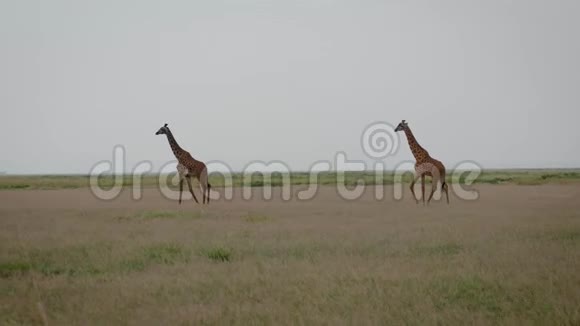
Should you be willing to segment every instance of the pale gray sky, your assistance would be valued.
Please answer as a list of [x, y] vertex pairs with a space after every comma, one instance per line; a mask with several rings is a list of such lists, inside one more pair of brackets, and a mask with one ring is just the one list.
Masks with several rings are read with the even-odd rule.
[[[15, 173], [87, 173], [96, 162], [111, 158], [114, 144], [123, 144], [127, 151], [127, 170], [138, 161], [151, 160], [156, 169], [173, 158], [166, 140], [153, 134], [167, 121], [181, 145], [202, 161], [220, 160], [239, 170], [253, 160], [282, 160], [295, 170], [304, 170], [317, 160], [332, 160], [336, 151], [345, 151], [350, 159], [366, 159], [359, 145], [363, 128], [374, 121], [386, 121], [394, 125], [406, 118], [420, 143], [450, 168], [464, 160], [472, 160], [487, 168], [538, 167], [580, 167], [580, 35], [580, 1], [497, 0], [351, 1], [315, 0], [289, 1], [71, 1], [0, 1], [0, 107], [3, 122], [0, 131], [0, 171]], [[397, 155], [386, 159], [387, 168], [412, 157], [405, 141]]]

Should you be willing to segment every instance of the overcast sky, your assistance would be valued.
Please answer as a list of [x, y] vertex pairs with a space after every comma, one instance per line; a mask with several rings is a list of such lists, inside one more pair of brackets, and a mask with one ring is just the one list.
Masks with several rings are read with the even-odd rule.
[[[165, 137], [153, 135], [163, 124], [168, 122], [181, 146], [202, 161], [223, 161], [238, 171], [254, 160], [286, 162], [293, 170], [304, 170], [318, 160], [333, 160], [335, 152], [344, 151], [349, 159], [374, 162], [362, 152], [360, 142], [364, 127], [378, 120], [394, 125], [406, 118], [421, 145], [450, 168], [467, 159], [487, 168], [542, 167], [580, 167], [580, 1], [495, 0], [353, 1], [313, 0], [291, 1], [77, 1], [0, 1], [0, 171], [11, 173], [86, 173], [99, 161], [111, 159], [114, 144], [125, 145], [128, 171], [139, 161], [151, 160], [156, 170], [173, 157]], [[383, 160], [388, 168], [413, 157], [404, 139], [397, 154]]]

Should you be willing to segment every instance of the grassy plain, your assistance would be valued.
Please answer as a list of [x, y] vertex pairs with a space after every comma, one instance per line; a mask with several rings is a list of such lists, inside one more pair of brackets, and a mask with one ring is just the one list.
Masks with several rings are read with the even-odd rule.
[[[97, 200], [78, 178], [20, 179], [31, 187], [0, 191], [0, 325], [151, 325], [168, 324], [191, 325], [279, 325], [291, 324], [374, 325], [434, 325], [497, 324], [579, 325], [580, 319], [580, 188], [576, 183], [560, 182], [560, 178], [533, 174], [531, 178], [548, 184], [520, 186], [513, 184], [475, 184], [481, 198], [469, 202], [452, 196], [450, 206], [439, 200], [428, 206], [416, 205], [407, 192], [402, 200], [393, 200], [393, 186], [385, 186], [385, 200], [376, 200], [371, 190], [355, 201], [343, 200], [332, 186], [321, 187], [315, 199], [281, 201], [279, 188], [274, 189], [274, 199], [267, 201], [258, 196], [262, 189], [255, 186], [256, 197], [244, 201], [237, 190], [232, 201], [218, 200], [207, 206], [195, 205], [190, 199], [181, 205], [165, 198], [154, 188], [145, 189], [142, 200], [135, 201], [128, 190], [112, 201]], [[77, 189], [35, 190], [29, 188], [69, 188], [77, 181]], [[496, 174], [488, 178], [504, 178]]]
[[[534, 185], [554, 183], [569, 183], [580, 182], [580, 170], [572, 169], [559, 169], [555, 170], [489, 170], [482, 172], [473, 182], [477, 184], [501, 184]], [[0, 180], [0, 190], [39, 189], [72, 189], [90, 187], [90, 176], [82, 175], [1, 175]], [[315, 183], [322, 185], [336, 185], [338, 177], [337, 172], [320, 172], [315, 180], [311, 180], [310, 175], [305, 172], [293, 172], [285, 175], [278, 173], [272, 175], [270, 183], [273, 186], [281, 186], [284, 182], [284, 176], [288, 177], [291, 185], [304, 185]], [[377, 184], [392, 185], [399, 180], [392, 171], [386, 171], [382, 174], [370, 171], [366, 172], [344, 172], [344, 181], [345, 185], [354, 185], [361, 181], [368, 185], [373, 185]], [[261, 174], [253, 174], [250, 179], [245, 179], [243, 174], [239, 173], [225, 175], [215, 173], [210, 176], [210, 182], [213, 187], [222, 187], [230, 184], [235, 187], [246, 185], [254, 187], [261, 187], [269, 183]], [[131, 175], [120, 176], [123, 186], [130, 186], [139, 183], [145, 187], [156, 187], [161, 183], [175, 188], [174, 174], [170, 175], [145, 175], [137, 178]], [[97, 183], [103, 187], [111, 187], [115, 182], [115, 178], [111, 176], [100, 176]], [[409, 183], [412, 179], [412, 173], [405, 173], [400, 180]], [[459, 176], [459, 182], [463, 183], [468, 171]], [[452, 182], [452, 176], [447, 175], [448, 182]]]

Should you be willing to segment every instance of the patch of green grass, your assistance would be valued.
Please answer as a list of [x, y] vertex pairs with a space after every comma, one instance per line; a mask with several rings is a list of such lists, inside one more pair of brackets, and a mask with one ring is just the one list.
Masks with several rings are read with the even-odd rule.
[[54, 275], [66, 275], [71, 276], [94, 275], [104, 273], [103, 259], [101, 258], [110, 254], [112, 248], [109, 243], [98, 243], [100, 244], [83, 245], [62, 247], [45, 250], [32, 250], [29, 255], [33, 269], [47, 276]]
[[231, 249], [219, 246], [217, 247], [203, 249], [200, 251], [200, 255], [209, 259], [213, 261], [220, 262], [228, 262], [232, 259], [233, 253]]
[[32, 187], [28, 184], [0, 184], [0, 189], [10, 190], [21, 189], [26, 189]]
[[31, 249], [25, 254], [26, 260], [20, 257], [0, 263], [0, 277], [16, 277], [30, 271], [34, 271], [45, 276], [66, 275], [71, 276], [90, 275], [94, 275], [103, 273], [105, 268], [100, 258], [107, 253], [110, 249], [107, 244], [94, 244], [96, 245], [62, 247], [47, 249]]
[[525, 186], [536, 185], [540, 185], [545, 183], [547, 183], [542, 180], [536, 179], [519, 179], [514, 182], [515, 184]]
[[30, 263], [17, 259], [0, 263], [0, 277], [6, 278], [11, 277], [16, 277], [30, 271], [34, 271], [46, 276], [66, 275], [71, 277], [103, 275], [109, 273], [142, 271], [153, 265], [171, 265], [190, 262], [191, 251], [180, 245], [171, 243], [162, 243], [139, 248], [122, 256], [113, 256], [111, 251], [112, 247], [108, 244], [83, 245], [39, 250], [34, 248], [28, 252]]
[[69, 275], [70, 276], [76, 275], [80, 275], [80, 271], [78, 270], [82, 267], [78, 266], [73, 267], [66, 264], [60, 264], [56, 262], [52, 261], [43, 261], [33, 265], [35, 271], [39, 272], [45, 276]]
[[565, 172], [561, 173], [550, 173], [542, 174], [541, 177], [542, 180], [555, 179], [580, 179], [580, 172]]
[[579, 242], [580, 244], [580, 230], [566, 230], [551, 235], [550, 239], [553, 240], [559, 241], [574, 242]]
[[253, 187], [262, 187], [264, 186], [264, 182], [261, 180], [253, 180], [255, 181], [251, 181], [250, 186]]
[[429, 246], [419, 246], [412, 248], [411, 252], [415, 255], [420, 256], [450, 256], [459, 254], [463, 249], [459, 244], [453, 243], [446, 243], [444, 244], [440, 244]]
[[253, 223], [262, 223], [267, 222], [272, 220], [273, 219], [268, 216], [264, 215], [258, 215], [250, 214], [243, 217], [243, 218], [246, 222]]
[[119, 264], [118, 267], [121, 272], [140, 272], [145, 270], [149, 265], [146, 259], [145, 259], [141, 256], [137, 256], [139, 257], [135, 257], [127, 259], [122, 260]]
[[497, 321], [508, 315], [531, 318], [540, 320], [553, 319], [554, 307], [551, 302], [545, 300], [541, 287], [529, 284], [516, 284], [508, 282], [505, 288], [500, 280], [486, 280], [478, 276], [460, 276], [456, 277], [449, 277], [437, 278], [431, 281], [428, 286], [428, 292], [435, 308], [441, 311], [447, 310], [464, 309], [471, 313], [478, 313], [486, 315], [491, 320]]
[[173, 265], [179, 263], [186, 263], [190, 261], [191, 255], [190, 251], [178, 244], [168, 243], [163, 243], [140, 248], [136, 251], [131, 258], [122, 260], [119, 264], [119, 268], [123, 271], [127, 272], [142, 271], [152, 265]]
[[430, 286], [430, 294], [435, 307], [441, 310], [451, 307], [460, 307], [472, 312], [483, 312], [494, 316], [498, 316], [502, 314], [502, 302], [508, 299], [506, 294], [499, 285], [484, 280], [476, 276], [468, 276], [457, 278], [443, 278], [434, 280]]
[[159, 264], [170, 265], [174, 264], [178, 262], [187, 262], [190, 255], [188, 251], [180, 245], [174, 244], [160, 244], [144, 248], [144, 255], [147, 260], [151, 262]]
[[12, 277], [14, 276], [23, 274], [27, 272], [31, 269], [31, 265], [30, 264], [19, 261], [12, 261], [10, 262], [6, 262], [0, 263], [0, 278], [5, 278]]

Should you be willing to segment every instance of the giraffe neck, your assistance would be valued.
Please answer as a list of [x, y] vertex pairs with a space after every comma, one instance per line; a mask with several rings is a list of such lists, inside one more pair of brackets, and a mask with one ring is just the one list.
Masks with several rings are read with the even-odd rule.
[[404, 129], [408, 142], [408, 143], [413, 155], [417, 161], [422, 161], [427, 158], [429, 157], [429, 155], [427, 151], [418, 143], [409, 127], [408, 127]]
[[180, 153], [183, 152], [183, 149], [179, 146], [172, 133], [169, 129], [168, 132], [166, 134], [168, 141], [172, 150], [172, 151], [176, 157], [177, 158], [178, 158]]

